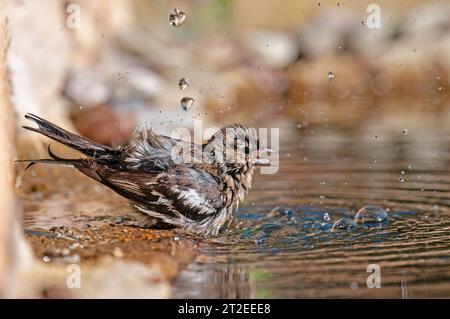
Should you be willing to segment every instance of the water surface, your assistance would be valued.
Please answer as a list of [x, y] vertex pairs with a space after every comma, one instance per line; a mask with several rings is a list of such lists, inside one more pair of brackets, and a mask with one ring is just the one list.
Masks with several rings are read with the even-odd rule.
[[[214, 298], [257, 297], [268, 298], [353, 297], [357, 298], [376, 297], [393, 298], [450, 297], [450, 226], [449, 141], [448, 134], [437, 128], [404, 130], [400, 127], [388, 130], [374, 126], [359, 132], [326, 128], [290, 131], [281, 143], [280, 171], [275, 175], [257, 175], [253, 190], [245, 203], [239, 210], [234, 228], [218, 239], [199, 242], [199, 255], [175, 282], [174, 295], [180, 298]], [[388, 211], [388, 221], [376, 224], [360, 224], [348, 231], [331, 232], [332, 223], [341, 218], [353, 218], [358, 209], [368, 204], [379, 205]], [[379, 264], [381, 275], [381, 288], [367, 288], [367, 266]]]

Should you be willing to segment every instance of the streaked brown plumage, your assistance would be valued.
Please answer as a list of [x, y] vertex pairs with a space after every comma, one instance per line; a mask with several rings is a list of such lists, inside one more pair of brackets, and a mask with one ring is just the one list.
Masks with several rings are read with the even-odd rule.
[[[47, 163], [73, 166], [84, 174], [108, 187], [132, 201], [139, 210], [166, 223], [180, 227], [190, 232], [204, 236], [216, 236], [221, 228], [232, 220], [232, 214], [239, 202], [250, 189], [253, 172], [256, 165], [268, 165], [268, 161], [259, 159], [258, 140], [255, 129], [246, 128], [238, 124], [229, 125], [222, 128], [205, 144], [198, 145], [156, 134], [150, 129], [146, 128], [136, 132], [128, 146], [115, 148], [99, 144], [69, 132], [43, 119], [27, 113], [26, 118], [35, 122], [39, 128], [24, 126], [24, 128], [44, 135], [83, 153], [87, 157], [76, 159], [65, 159], [57, 156], [48, 148], [50, 159], [28, 160], [21, 160], [21, 162], [30, 162], [29, 166], [38, 163]], [[191, 159], [183, 161], [186, 157]]]

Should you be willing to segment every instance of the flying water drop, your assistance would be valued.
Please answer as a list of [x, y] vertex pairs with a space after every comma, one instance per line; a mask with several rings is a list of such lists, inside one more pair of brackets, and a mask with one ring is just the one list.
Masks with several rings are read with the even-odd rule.
[[187, 79], [183, 78], [180, 79], [178, 84], [180, 89], [183, 90], [185, 90], [189, 85], [189, 81]]
[[195, 101], [193, 98], [187, 97], [183, 97], [180, 102], [182, 109], [185, 111], [189, 110], [193, 105]]
[[187, 16], [184, 12], [180, 11], [178, 8], [174, 8], [172, 13], [170, 14], [169, 19], [170, 25], [174, 26], [175, 27], [179, 27], [185, 20]]

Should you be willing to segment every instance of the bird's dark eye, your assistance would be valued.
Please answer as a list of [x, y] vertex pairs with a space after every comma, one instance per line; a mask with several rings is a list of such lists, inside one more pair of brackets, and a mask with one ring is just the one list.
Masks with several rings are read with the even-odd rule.
[[245, 137], [245, 154], [248, 155], [249, 155], [250, 151], [250, 142], [248, 137]]
[[211, 151], [211, 156], [215, 157], [213, 156], [215, 156], [215, 151]]

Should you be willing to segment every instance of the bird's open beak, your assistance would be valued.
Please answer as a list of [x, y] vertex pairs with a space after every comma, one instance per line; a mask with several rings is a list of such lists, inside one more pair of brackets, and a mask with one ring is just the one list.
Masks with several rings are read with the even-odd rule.
[[271, 165], [271, 161], [268, 159], [255, 159], [254, 164], [254, 165], [259, 166], [269, 166]]
[[278, 151], [271, 149], [265, 148], [257, 151], [257, 155], [255, 160], [254, 161], [254, 165], [259, 166], [270, 166], [271, 164], [271, 160], [267, 158], [260, 158], [261, 153], [262, 154], [266, 155], [267, 154], [273, 153]]

